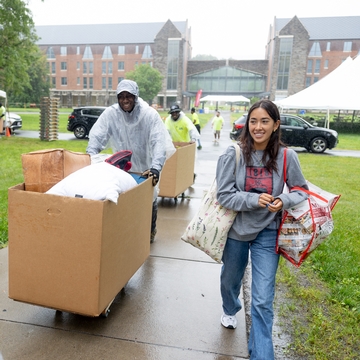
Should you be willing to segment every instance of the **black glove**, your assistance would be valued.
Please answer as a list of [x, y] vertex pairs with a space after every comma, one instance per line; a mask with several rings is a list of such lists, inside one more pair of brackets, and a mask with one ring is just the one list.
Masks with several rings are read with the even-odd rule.
[[145, 178], [152, 177], [152, 185], [155, 187], [159, 180], [159, 171], [157, 169], [151, 168], [150, 169], [145, 171], [140, 175], [143, 177], [147, 177]]

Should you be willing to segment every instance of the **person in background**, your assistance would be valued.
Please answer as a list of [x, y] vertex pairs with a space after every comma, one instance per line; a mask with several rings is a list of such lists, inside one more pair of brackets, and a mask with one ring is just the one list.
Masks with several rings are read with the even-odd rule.
[[212, 125], [214, 133], [214, 142], [217, 143], [218, 143], [220, 139], [220, 135], [222, 127], [223, 127], [224, 121], [223, 117], [221, 116], [219, 111], [216, 111], [216, 115], [213, 119], [212, 121]]
[[0, 103], [0, 133], [3, 133], [3, 129], [5, 128], [3, 120], [4, 122], [5, 120], [5, 114], [6, 110], [2, 103]]
[[[294, 190], [287, 194], [283, 193], [284, 179], [283, 175], [285, 146], [280, 139], [280, 116], [277, 106], [269, 100], [260, 100], [250, 108], [245, 126], [240, 137], [241, 158], [234, 177], [236, 153], [232, 145], [219, 157], [216, 171], [217, 191], [217, 199], [222, 206], [239, 212], [229, 232], [223, 255], [223, 264], [220, 276], [220, 288], [223, 312], [220, 324], [229, 329], [235, 329], [237, 325], [236, 314], [242, 307], [239, 296], [245, 270], [250, 256], [252, 281], [251, 290], [251, 327], [248, 346], [250, 359], [273, 360], [274, 356], [272, 337], [273, 315], [273, 303], [275, 291], [275, 278], [278, 266], [279, 256], [276, 252], [276, 240], [281, 218], [281, 211], [305, 200], [308, 196], [302, 191]], [[289, 188], [298, 187], [308, 189], [296, 152], [287, 148], [287, 170], [286, 181]]]
[[165, 125], [171, 137], [173, 142], [196, 142], [200, 138], [200, 134], [191, 120], [183, 113], [178, 105], [174, 103], [171, 107], [168, 113], [170, 114], [165, 121]]
[[6, 110], [2, 103], [0, 103], [0, 121], [1, 119], [4, 120]]
[[[122, 80], [117, 87], [117, 94], [118, 102], [107, 108], [101, 115], [92, 128], [89, 134], [89, 140], [86, 152], [91, 155], [97, 154], [106, 148], [109, 143], [114, 153], [123, 150], [132, 150], [132, 171], [140, 173], [144, 176], [152, 178], [153, 186], [156, 186], [159, 180], [160, 174], [166, 159], [167, 146], [170, 142], [174, 153], [175, 149], [167, 132], [159, 113], [148, 105], [143, 99], [139, 97], [139, 89], [137, 83], [131, 80]], [[150, 243], [154, 241], [156, 233], [157, 208], [157, 199], [153, 201]]]
[[[191, 108], [192, 119], [193, 123], [200, 134], [201, 134], [201, 130], [199, 118], [197, 112], [196, 114], [196, 110], [193, 106], [193, 108]], [[200, 138], [198, 140], [197, 138], [198, 145], [197, 149], [202, 149]]]

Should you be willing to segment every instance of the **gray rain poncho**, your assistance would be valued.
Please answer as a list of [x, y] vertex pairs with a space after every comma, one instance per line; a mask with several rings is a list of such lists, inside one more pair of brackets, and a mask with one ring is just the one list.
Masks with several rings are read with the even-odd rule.
[[135, 105], [133, 110], [129, 113], [122, 110], [118, 103], [114, 104], [106, 109], [99, 118], [92, 128], [89, 135], [89, 142], [86, 152], [92, 155], [97, 154], [106, 148], [111, 147], [114, 153], [121, 150], [131, 150], [133, 154], [131, 159], [132, 165], [131, 171], [141, 173], [146, 170], [152, 168], [161, 171], [166, 159], [174, 153], [175, 149], [168, 133], [158, 112], [150, 106], [138, 96], [138, 88], [136, 83], [130, 80], [124, 80], [119, 83], [117, 90], [117, 94], [123, 91], [127, 91], [135, 96]]

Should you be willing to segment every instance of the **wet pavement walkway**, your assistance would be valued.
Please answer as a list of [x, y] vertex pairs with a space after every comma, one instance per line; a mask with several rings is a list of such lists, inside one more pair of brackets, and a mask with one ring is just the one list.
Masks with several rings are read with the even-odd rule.
[[[216, 165], [218, 157], [232, 142], [229, 137], [230, 125], [230, 112], [224, 112], [225, 123], [219, 144], [213, 144], [213, 134], [209, 122], [202, 131], [202, 150], [197, 151], [195, 170], [197, 175], [195, 184], [185, 191], [185, 198], [175, 201], [170, 198], [158, 198], [159, 209], [157, 227], [158, 231], [155, 242], [151, 246], [151, 255], [118, 295], [110, 308], [111, 312], [107, 318], [91, 318], [17, 302], [8, 298], [7, 248], [0, 250], [0, 360], [100, 359], [209, 360], [244, 359], [248, 358], [245, 315], [243, 310], [238, 313], [238, 328], [234, 330], [224, 329], [219, 322], [222, 311], [219, 284], [219, 277], [221, 266], [199, 250], [180, 240], [183, 231], [199, 206], [203, 191], [209, 187], [215, 175]], [[76, 139], [72, 134], [63, 134], [60, 139]], [[34, 135], [19, 131], [18, 136]]]

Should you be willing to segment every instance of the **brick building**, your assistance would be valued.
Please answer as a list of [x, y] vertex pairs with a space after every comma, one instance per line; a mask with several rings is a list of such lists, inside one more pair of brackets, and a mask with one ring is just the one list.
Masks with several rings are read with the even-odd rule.
[[159, 70], [164, 76], [163, 87], [156, 100], [161, 106], [168, 107], [173, 101], [182, 101], [182, 94], [186, 87], [186, 71], [187, 61], [191, 56], [191, 30], [188, 26], [187, 21], [175, 22], [168, 21], [164, 23], [113, 24], [93, 25], [65, 25], [37, 26], [36, 30], [39, 37], [38, 45], [46, 55], [49, 66], [49, 70], [52, 87], [51, 96], [60, 97], [60, 106], [97, 105], [108, 105], [116, 102], [116, 88], [119, 81], [125, 77], [126, 72], [134, 70], [138, 64], [148, 64]]
[[291, 19], [275, 19], [270, 28], [264, 60], [221, 60], [201, 61], [191, 60], [191, 29], [186, 21], [178, 22], [123, 24], [36, 26], [40, 39], [37, 43], [47, 56], [52, 86], [51, 95], [59, 97], [61, 106], [94, 105], [108, 105], [116, 101], [116, 86], [128, 71], [134, 70], [137, 64], [149, 64], [160, 71], [163, 76], [162, 89], [154, 100], [160, 107], [169, 108], [172, 103], [177, 102], [185, 109], [189, 108], [198, 90], [202, 89], [204, 95], [242, 95], [248, 97], [268, 97], [272, 100], [278, 100], [293, 94], [312, 84], [328, 74], [338, 66], [349, 56], [354, 57], [360, 52], [360, 16], [312, 18], [299, 18], [295, 16]]
[[267, 89], [271, 100], [279, 100], [294, 94], [318, 81], [336, 68], [349, 56], [354, 57], [359, 54], [360, 46], [360, 16], [299, 18], [295, 16], [291, 19], [274, 19], [274, 23], [270, 28], [266, 52], [266, 58], [268, 62], [268, 78]]

